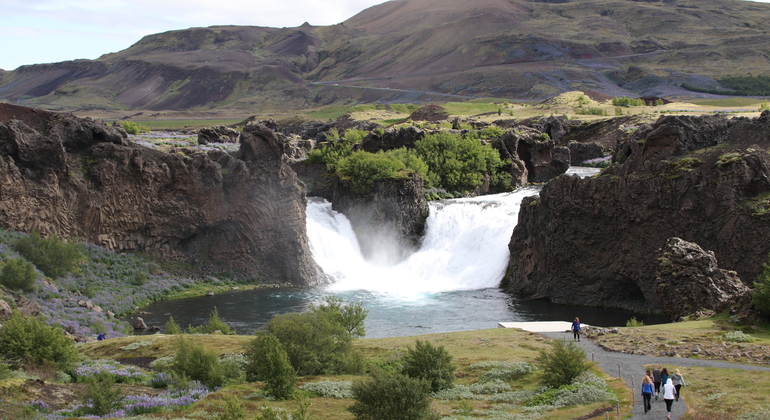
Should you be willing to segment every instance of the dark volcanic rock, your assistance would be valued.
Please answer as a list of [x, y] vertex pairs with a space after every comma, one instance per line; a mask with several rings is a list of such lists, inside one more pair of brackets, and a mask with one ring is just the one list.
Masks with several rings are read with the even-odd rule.
[[713, 251], [722, 268], [736, 271], [741, 279], [750, 284], [761, 271], [770, 249], [770, 221], [765, 214], [770, 194], [770, 156], [766, 151], [770, 145], [770, 111], [755, 119], [726, 119], [722, 117], [662, 117], [653, 125], [641, 128], [622, 145], [615, 158], [619, 162], [593, 178], [559, 177], [546, 184], [538, 197], [524, 199], [509, 247], [511, 256], [504, 283], [508, 289], [525, 296], [548, 298], [556, 302], [658, 311], [663, 310], [655, 288], [654, 275], [658, 269], [657, 252], [670, 237], [679, 237]]
[[746, 305], [750, 300], [751, 295], [750, 290], [737, 276], [735, 272], [719, 269], [713, 252], [704, 250], [695, 243], [684, 241], [679, 238], [670, 238], [659, 252], [655, 288], [663, 311], [670, 320], [677, 320], [705, 309], [719, 312], [741, 301]]
[[397, 149], [402, 147], [413, 148], [416, 142], [423, 138], [427, 134], [424, 130], [411, 126], [407, 127], [402, 127], [398, 129], [392, 128], [385, 129], [383, 133], [371, 132], [360, 142], [359, 149], [369, 152], [374, 153], [381, 150], [388, 150]]
[[[246, 125], [240, 139], [241, 149], [233, 155], [220, 151], [183, 156], [176, 153], [165, 153], [128, 143], [122, 133], [98, 121], [39, 111], [31, 113], [24, 108], [2, 105], [0, 122], [0, 226], [6, 229], [33, 231], [65, 238], [80, 238], [116, 251], [145, 251], [164, 259], [190, 262], [196, 270], [225, 269], [250, 277], [263, 277], [268, 280], [304, 285], [316, 282], [316, 268], [309, 251], [305, 229], [305, 198], [295, 174], [284, 160], [282, 141], [268, 128], [259, 124]], [[30, 125], [7, 117], [23, 113], [37, 116]]]
[[240, 134], [237, 130], [224, 126], [215, 126], [211, 127], [206, 127], [199, 129], [197, 134], [198, 138], [198, 145], [205, 145], [211, 143], [234, 143], [238, 141]]
[[503, 158], [511, 159], [514, 164], [512, 168], [513, 186], [518, 187], [528, 182], [544, 182], [566, 172], [570, 164], [570, 152], [568, 148], [556, 145], [554, 141], [543, 136], [541, 132], [523, 127], [516, 130], [510, 130], [505, 133], [500, 141], [493, 142], [493, 146], [499, 149]]
[[429, 213], [428, 204], [424, 197], [423, 180], [414, 173], [410, 178], [377, 182], [369, 192], [362, 194], [355, 191], [348, 182], [336, 178], [333, 195], [331, 199], [335, 211], [345, 214], [357, 235], [362, 252], [365, 257], [376, 261], [393, 263], [402, 260], [418, 245], [424, 232], [425, 222]]

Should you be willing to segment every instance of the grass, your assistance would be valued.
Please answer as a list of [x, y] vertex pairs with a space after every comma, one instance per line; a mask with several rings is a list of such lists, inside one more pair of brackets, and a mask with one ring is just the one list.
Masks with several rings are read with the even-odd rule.
[[732, 98], [716, 99], [694, 99], [688, 102], [703, 106], [730, 107], [737, 107], [758, 106], [767, 100], [762, 99], [735, 97]]
[[233, 125], [241, 122], [246, 118], [239, 118], [237, 119], [167, 119], [169, 120], [162, 119], [146, 120], [132, 119], [135, 123], [145, 126], [151, 130], [176, 130], [187, 129], [196, 130], [201, 128], [222, 125]]

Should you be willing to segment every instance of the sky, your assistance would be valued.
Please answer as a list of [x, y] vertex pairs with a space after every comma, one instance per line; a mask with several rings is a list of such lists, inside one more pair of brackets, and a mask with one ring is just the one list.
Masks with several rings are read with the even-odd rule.
[[[367, 8], [386, 0], [0, 0], [0, 69], [11, 70], [26, 64], [48, 63], [79, 59], [95, 59], [104, 54], [124, 50], [146, 35], [172, 30], [219, 25], [247, 25], [277, 27], [296, 27], [306, 22], [318, 26], [338, 24]], [[770, 0], [755, 0], [765, 2]]]

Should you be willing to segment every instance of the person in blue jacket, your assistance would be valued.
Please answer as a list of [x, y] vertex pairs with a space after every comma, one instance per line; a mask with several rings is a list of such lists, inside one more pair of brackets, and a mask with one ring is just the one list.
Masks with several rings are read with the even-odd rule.
[[651, 399], [654, 392], [653, 382], [649, 376], [645, 375], [642, 381], [641, 391], [643, 399], [644, 413], [647, 413], [651, 408]]
[[578, 317], [576, 317], [573, 322], [571, 328], [573, 332], [573, 341], [580, 341], [580, 332], [581, 328], [580, 321]]

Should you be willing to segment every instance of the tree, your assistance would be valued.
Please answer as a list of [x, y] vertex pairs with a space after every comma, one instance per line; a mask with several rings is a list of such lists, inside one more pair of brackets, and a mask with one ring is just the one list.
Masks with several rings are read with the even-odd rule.
[[39, 365], [54, 364], [59, 370], [66, 370], [70, 368], [78, 361], [79, 357], [73, 340], [65, 336], [64, 332], [61, 328], [47, 325], [41, 318], [27, 318], [15, 311], [12, 316], [0, 330], [0, 358], [5, 358], [12, 367], [16, 368], [31, 365]]
[[301, 313], [290, 313], [276, 316], [269, 321], [265, 328], [268, 332], [276, 337], [288, 355], [289, 359], [299, 375], [310, 375], [343, 373], [351, 371], [352, 364], [355, 360], [355, 353], [352, 344], [352, 338], [346, 329], [337, 322], [328, 314], [321, 311], [309, 311]]
[[402, 358], [402, 372], [409, 377], [426, 380], [430, 385], [431, 391], [435, 392], [452, 387], [454, 379], [454, 375], [455, 367], [452, 363], [452, 356], [445, 350], [444, 346], [437, 347], [426, 341], [417, 340], [414, 348], [408, 347], [406, 355]]
[[265, 390], [268, 395], [280, 400], [292, 398], [296, 378], [296, 373], [290, 362], [287, 354], [276, 337], [268, 334], [264, 334], [256, 337], [249, 345], [247, 352], [247, 358], [249, 362], [246, 369], [248, 378], [264, 381], [266, 385]]
[[333, 296], [327, 296], [321, 305], [311, 307], [311, 310], [329, 315], [332, 319], [343, 327], [352, 337], [361, 337], [365, 336], [365, 327], [364, 323], [369, 311], [363, 308], [362, 302], [343, 304], [343, 299]]
[[175, 321], [173, 317], [171, 315], [165, 325], [166, 330], [166, 334], [172, 335], [177, 334], [182, 334], [181, 330], [179, 326]]
[[582, 373], [588, 370], [590, 365], [586, 358], [585, 351], [579, 347], [573, 342], [568, 342], [565, 340], [553, 340], [550, 342], [551, 348], [547, 350], [541, 350], [537, 360], [541, 370], [541, 382], [545, 385], [549, 387], [557, 388], [564, 385], [568, 385]]
[[117, 386], [115, 377], [107, 372], [103, 372], [95, 380], [86, 385], [82, 395], [82, 399], [84, 404], [82, 409], [85, 414], [100, 416], [104, 416], [114, 411], [121, 409], [124, 405], [125, 397], [121, 389]]
[[191, 380], [196, 380], [211, 388], [222, 386], [225, 380], [222, 370], [222, 366], [216, 353], [205, 349], [202, 345], [194, 343], [189, 339], [183, 336], [179, 336], [176, 346], [176, 354], [172, 366], [173, 371], [179, 375]]
[[430, 411], [430, 385], [428, 381], [416, 379], [397, 373], [390, 373], [380, 370], [374, 370], [368, 379], [354, 382], [352, 388], [354, 403], [348, 410], [354, 415], [357, 420], [417, 420], [437, 417]]
[[33, 264], [21, 258], [12, 258], [5, 263], [0, 272], [0, 284], [12, 290], [21, 290], [24, 292], [30, 292], [34, 290], [34, 283], [38, 275]]
[[212, 334], [218, 331], [224, 334], [230, 334], [235, 332], [231, 330], [229, 325], [222, 321], [219, 315], [216, 306], [210, 314], [210, 316], [206, 324], [201, 325], [197, 327], [188, 326], [188, 330], [190, 334]]

